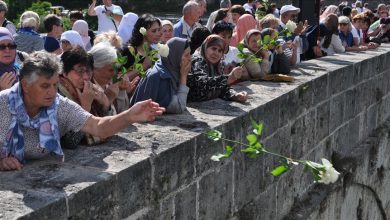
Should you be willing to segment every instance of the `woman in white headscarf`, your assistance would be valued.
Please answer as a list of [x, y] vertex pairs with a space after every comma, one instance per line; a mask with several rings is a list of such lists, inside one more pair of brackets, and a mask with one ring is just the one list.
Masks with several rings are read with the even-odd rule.
[[62, 47], [63, 52], [67, 51], [78, 45], [84, 49], [85, 49], [85, 47], [82, 39], [80, 35], [77, 31], [71, 30], [63, 32], [60, 39], [61, 45], [61, 49]]
[[131, 39], [133, 30], [135, 24], [138, 19], [138, 15], [134, 13], [130, 12], [124, 15], [119, 25], [118, 30], [118, 34], [121, 38], [122, 40], [123, 46], [127, 45], [127, 42]]
[[80, 35], [82, 39], [84, 45], [84, 49], [85, 47], [86, 51], [88, 51], [90, 50], [92, 46], [90, 40], [90, 38], [88, 34], [89, 27], [87, 22], [83, 20], [77, 20], [73, 25], [72, 30], [77, 31]]

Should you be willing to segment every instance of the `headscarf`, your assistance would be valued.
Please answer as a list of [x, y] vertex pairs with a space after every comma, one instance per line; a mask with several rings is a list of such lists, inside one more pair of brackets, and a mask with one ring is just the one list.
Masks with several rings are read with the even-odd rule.
[[321, 14], [320, 18], [320, 22], [324, 21], [330, 13], [331, 14], [336, 14], [337, 16], [338, 6], [334, 5], [329, 5], [329, 7], [328, 5], [322, 14]]
[[87, 22], [83, 20], [77, 20], [73, 25], [72, 30], [77, 31], [80, 35], [84, 45], [84, 47], [85, 49], [89, 42], [90, 44], [90, 38], [88, 34], [88, 31], [89, 27]]
[[208, 65], [209, 69], [209, 75], [219, 75], [221, 74], [220, 69], [221, 69], [219, 65], [220, 64], [220, 60], [217, 64], [210, 64], [206, 57], [206, 50], [208, 47], [216, 45], [222, 48], [222, 51], [225, 51], [225, 47], [228, 45], [225, 45], [224, 39], [218, 35], [214, 34], [211, 35], [209, 35], [204, 41], [201, 46], [201, 55], [204, 59]]
[[184, 51], [189, 45], [188, 41], [186, 39], [182, 38], [174, 37], [167, 41], [167, 45], [169, 48], [169, 53], [167, 57], [161, 57], [161, 62], [164, 67], [171, 73], [172, 79], [171, 83], [175, 91], [177, 91], [180, 79], [180, 69], [181, 59]]
[[[17, 75], [18, 66], [15, 65], [15, 62], [10, 62], [12, 63], [8, 64], [7, 65], [0, 62], [0, 76], [7, 72], [11, 72]], [[0, 27], [0, 42], [4, 40], [11, 40], [15, 44], [14, 39], [12, 35], [8, 29], [4, 27]], [[16, 59], [16, 55], [15, 53], [15, 57]]]
[[133, 30], [135, 24], [138, 19], [138, 15], [134, 13], [129, 12], [124, 15], [119, 25], [118, 30], [118, 35], [121, 37], [123, 46], [124, 45], [127, 45], [128, 41], [131, 39]]
[[247, 32], [252, 29], [256, 29], [257, 27], [257, 23], [253, 16], [248, 14], [244, 14], [238, 19], [237, 24], [235, 28], [235, 32], [233, 34], [230, 44], [230, 46], [237, 46], [238, 43], [242, 40], [243, 40]]
[[62, 33], [60, 40], [65, 40], [69, 41], [73, 48], [74, 47], [78, 45], [84, 49], [85, 49], [85, 47], [82, 39], [80, 35], [77, 31], [71, 30], [70, 30]]
[[11, 121], [9, 129], [6, 135], [6, 139], [2, 148], [1, 154], [1, 158], [11, 155], [18, 159], [22, 164], [24, 161], [24, 153], [25, 145], [23, 132], [21, 128], [24, 127], [39, 129], [39, 145], [40, 147], [63, 157], [63, 152], [60, 143], [60, 135], [58, 125], [57, 112], [59, 105], [59, 96], [58, 93], [52, 105], [46, 108], [42, 108], [39, 114], [39, 117], [30, 118], [26, 111], [26, 109], [23, 101], [21, 85], [17, 82], [11, 89], [8, 99], [8, 107], [11, 114]]
[[[256, 29], [252, 29], [248, 31], [245, 36], [244, 40], [244, 44], [247, 48], [248, 47], [249, 39], [252, 35], [257, 34], [263, 35], [261, 34], [263, 33]], [[264, 33], [268, 30], [264, 29]]]

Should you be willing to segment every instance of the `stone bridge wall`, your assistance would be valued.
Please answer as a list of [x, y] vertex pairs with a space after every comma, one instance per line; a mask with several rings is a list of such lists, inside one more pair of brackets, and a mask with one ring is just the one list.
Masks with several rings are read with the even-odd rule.
[[[238, 90], [246, 90], [250, 95], [249, 104], [245, 105], [218, 100], [191, 104], [186, 115], [166, 115], [157, 119], [154, 123], [130, 126], [105, 144], [92, 147], [80, 146], [77, 150], [66, 150], [65, 164], [54, 161], [38, 161], [27, 164], [22, 171], [0, 173], [0, 219], [85, 219], [222, 219], [320, 219], [353, 219], [357, 216], [378, 217], [383, 209], [389, 215], [389, 150], [386, 132], [380, 132], [382, 142], [359, 145], [364, 140], [370, 140], [369, 135], [390, 116], [390, 45], [383, 45], [379, 50], [323, 58], [302, 63], [294, 71], [297, 80], [293, 83], [259, 82], [245, 82], [236, 86]], [[315, 185], [310, 175], [304, 172], [301, 166], [275, 179], [269, 172], [279, 163], [273, 157], [263, 156], [256, 159], [247, 158], [237, 152], [233, 157], [220, 163], [211, 161], [210, 157], [223, 149], [223, 144], [210, 141], [201, 132], [214, 128], [221, 130], [227, 138], [243, 139], [250, 130], [250, 116], [265, 123], [263, 142], [268, 149], [298, 158], [320, 161], [322, 157], [331, 159], [344, 176], [333, 186]], [[376, 194], [382, 208], [375, 201]]]

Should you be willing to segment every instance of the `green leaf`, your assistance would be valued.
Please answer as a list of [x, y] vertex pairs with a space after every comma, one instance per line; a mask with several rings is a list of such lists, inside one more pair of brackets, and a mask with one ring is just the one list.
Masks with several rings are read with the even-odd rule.
[[124, 75], [128, 72], [126, 68], [127, 67], [122, 66], [121, 73], [122, 71], [122, 75]]
[[238, 43], [236, 47], [237, 47], [237, 49], [241, 52], [243, 52], [243, 50], [245, 47], [243, 43]]
[[258, 123], [253, 119], [251, 117], [252, 128], [254, 129], [253, 131], [256, 135], [261, 136], [262, 134], [263, 129], [264, 127], [263, 123]]
[[216, 130], [211, 130], [206, 133], [208, 138], [214, 141], [219, 141], [221, 139], [222, 135], [222, 133], [220, 131]]
[[117, 59], [117, 63], [122, 64], [126, 64], [128, 60], [129, 59], [125, 56], [119, 56]]
[[248, 141], [250, 146], [251, 146], [255, 145], [258, 141], [257, 140], [257, 136], [253, 134], [250, 134], [246, 136], [246, 138]]
[[240, 59], [244, 60], [249, 56], [246, 54], [240, 53], [236, 55], [238, 56], [237, 57]]
[[283, 164], [279, 166], [272, 170], [271, 173], [274, 176], [279, 176], [289, 170], [289, 166], [285, 164]]
[[228, 157], [230, 157], [233, 151], [233, 148], [231, 146], [227, 145], [225, 148], [225, 155]]
[[271, 40], [270, 35], [265, 35], [263, 39], [263, 43], [266, 44], [268, 44], [270, 41]]

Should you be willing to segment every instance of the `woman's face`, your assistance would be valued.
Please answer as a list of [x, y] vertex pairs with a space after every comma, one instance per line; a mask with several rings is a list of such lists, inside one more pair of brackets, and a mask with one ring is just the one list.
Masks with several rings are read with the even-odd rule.
[[0, 63], [7, 65], [9, 65], [13, 63], [15, 59], [16, 55], [16, 45], [13, 41], [9, 40], [3, 40], [1, 41], [0, 42]]
[[[229, 45], [232, 37], [232, 32], [228, 31], [225, 31], [217, 34], [224, 39], [224, 41], [225, 45]], [[227, 46], [225, 51], [229, 50], [228, 49], [228, 48]]]
[[162, 43], [166, 43], [167, 41], [173, 37], [173, 27], [171, 25], [167, 24], [162, 27], [162, 34], [161, 41]]
[[84, 85], [84, 81], [90, 81], [92, 76], [92, 71], [87, 68], [87, 66], [81, 64], [77, 64], [73, 66], [72, 70], [65, 75], [65, 77], [69, 79], [75, 87], [81, 90], [83, 89]]
[[21, 81], [23, 89], [23, 93], [26, 98], [30, 100], [28, 101], [33, 104], [34, 107], [47, 107], [52, 105], [57, 93], [58, 84], [59, 78], [58, 74], [56, 74], [51, 77], [47, 78], [43, 76], [38, 76], [33, 82], [29, 83], [28, 82], [27, 80], [23, 79]]
[[159, 42], [162, 35], [161, 30], [161, 26], [156, 22], [155, 21], [149, 29], [147, 29], [147, 32], [145, 36], [145, 40], [150, 44], [155, 44]]
[[261, 39], [261, 35], [259, 34], [253, 34], [249, 37], [248, 41], [248, 45], [247, 45], [249, 50], [253, 52], [257, 52], [260, 48], [259, 43], [258, 45], [258, 41]]
[[207, 47], [205, 52], [206, 60], [212, 64], [216, 64], [220, 61], [224, 53], [223, 48], [219, 47], [221, 46], [216, 45], [212, 45], [212, 46]]
[[114, 73], [113, 63], [111, 64], [107, 64], [104, 66], [100, 68], [94, 68], [94, 77], [97, 82], [102, 86], [104, 86], [108, 84], [112, 81], [112, 77], [114, 76], [115, 72]]
[[191, 62], [191, 52], [190, 54], [191, 50], [190, 47], [189, 47], [185, 49], [182, 56], [181, 60], [181, 64], [180, 64], [181, 66], [187, 64], [185, 63]]
[[346, 33], [348, 30], [348, 23], [339, 23], [339, 31]]
[[67, 40], [62, 40], [60, 41], [61, 45], [61, 48], [63, 52], [64, 52], [68, 51], [72, 49], [72, 47], [71, 43]]

